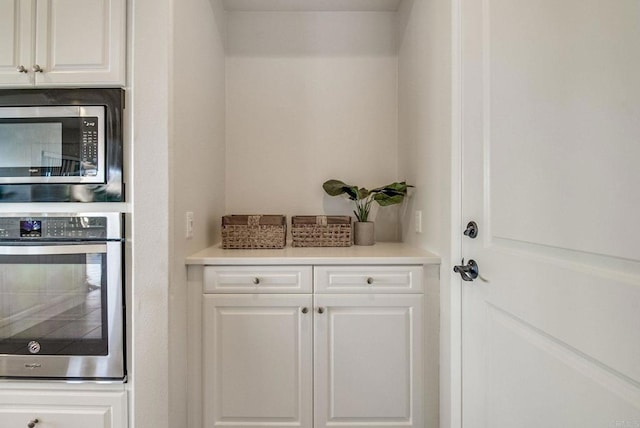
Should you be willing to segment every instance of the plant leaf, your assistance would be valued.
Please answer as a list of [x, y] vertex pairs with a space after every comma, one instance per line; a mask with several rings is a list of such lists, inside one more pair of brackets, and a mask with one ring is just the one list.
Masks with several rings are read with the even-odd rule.
[[405, 181], [392, 183], [388, 185], [370, 190], [363, 187], [361, 188], [347, 184], [339, 180], [332, 179], [327, 181], [323, 184], [323, 188], [328, 195], [333, 196], [337, 196], [343, 194], [347, 194], [350, 199], [356, 202], [356, 209], [354, 213], [359, 221], [367, 221], [372, 200], [374, 200], [381, 206], [387, 206], [401, 203], [407, 194], [407, 189], [415, 186], [407, 185]]
[[372, 190], [372, 192], [380, 193], [381, 192], [392, 193], [390, 192], [397, 193], [406, 194], [408, 187], [415, 187], [411, 185], [407, 185], [405, 181], [401, 182], [395, 182]]
[[357, 186], [351, 186], [345, 185], [347, 186], [343, 187], [345, 193], [347, 193], [350, 199], [353, 200], [357, 200], [358, 198], [358, 190]]
[[328, 195], [333, 196], [338, 196], [345, 193], [353, 200], [357, 200], [358, 196], [358, 190], [357, 186], [352, 186], [345, 183], [339, 180], [331, 179], [323, 183], [323, 188]]
[[343, 181], [331, 179], [323, 183], [323, 188], [328, 195], [333, 196], [337, 196], [341, 194], [345, 193], [344, 187], [347, 186]]
[[379, 193], [374, 196], [374, 200], [381, 206], [387, 206], [397, 204], [402, 202], [404, 198], [404, 194], [396, 194], [391, 196], [384, 193]]
[[406, 193], [408, 187], [414, 187], [410, 185], [407, 185], [405, 181], [401, 182], [395, 182], [389, 185], [385, 186], [386, 189], [388, 189], [404, 193]]
[[365, 188], [359, 188], [358, 191], [358, 199], [366, 199], [371, 193], [370, 191]]

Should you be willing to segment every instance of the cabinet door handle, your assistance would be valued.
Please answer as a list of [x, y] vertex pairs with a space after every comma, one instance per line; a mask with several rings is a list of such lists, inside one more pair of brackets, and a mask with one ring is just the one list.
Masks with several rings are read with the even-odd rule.
[[252, 280], [253, 284], [258, 285], [260, 284], [260, 279], [258, 277], [254, 277], [256, 278], [252, 278], [254, 279]]
[[323, 314], [325, 310], [325, 308], [323, 307], [319, 307], [318, 309], [318, 313], [321, 314]]
[[37, 64], [34, 64], [32, 68], [34, 72], [39, 73], [45, 72], [44, 71], [44, 69], [42, 68]]
[[17, 71], [21, 73], [26, 73], [24, 74], [28, 73], [28, 69], [23, 66], [24, 65], [20, 65], [16, 68], [17, 70]]
[[32, 420], [28, 423], [27, 427], [30, 428], [34, 428], [37, 423], [39, 423], [39, 421], [37, 418]]
[[307, 307], [303, 307], [301, 310], [301, 311], [303, 314], [307, 314], [308, 313], [308, 309]]
[[374, 280], [372, 277], [368, 277], [366, 281], [367, 283], [367, 284], [371, 285], [373, 284]]

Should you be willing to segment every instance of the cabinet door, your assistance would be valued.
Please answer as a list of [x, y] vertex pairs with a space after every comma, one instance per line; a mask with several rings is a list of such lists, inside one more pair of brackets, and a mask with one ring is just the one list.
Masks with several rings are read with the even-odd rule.
[[279, 426], [312, 428], [312, 299], [311, 295], [203, 295], [203, 357], [204, 427], [270, 427]]
[[68, 391], [50, 392], [34, 390], [7, 390], [0, 392], [0, 426], [10, 428], [14, 427], [19, 428], [26, 427], [32, 422], [35, 427], [48, 428], [127, 428], [127, 421], [126, 392], [88, 392]]
[[[32, 56], [33, 30], [35, 7], [35, 0], [0, 0], [0, 86], [32, 86], [32, 77], [31, 66], [33, 62]], [[23, 72], [19, 71], [20, 66], [24, 67]]]
[[423, 360], [422, 295], [372, 295], [316, 295], [314, 315], [314, 343], [315, 349], [314, 372], [314, 428], [322, 428], [331, 426], [350, 427], [423, 427]]
[[37, 0], [37, 18], [35, 63], [44, 71], [35, 73], [36, 84], [50, 86], [81, 85], [89, 84], [94, 85], [119, 86], [124, 85], [125, 67], [125, 0]]

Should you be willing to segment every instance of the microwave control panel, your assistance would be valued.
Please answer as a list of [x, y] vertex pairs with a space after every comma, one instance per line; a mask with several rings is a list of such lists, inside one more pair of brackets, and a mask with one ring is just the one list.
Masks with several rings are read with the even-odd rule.
[[40, 239], [87, 240], [105, 239], [107, 236], [107, 222], [105, 217], [0, 217], [0, 240], [36, 240]]
[[83, 117], [81, 127], [81, 170], [83, 176], [96, 176], [98, 172], [98, 159], [99, 153], [98, 134], [99, 130], [97, 117]]

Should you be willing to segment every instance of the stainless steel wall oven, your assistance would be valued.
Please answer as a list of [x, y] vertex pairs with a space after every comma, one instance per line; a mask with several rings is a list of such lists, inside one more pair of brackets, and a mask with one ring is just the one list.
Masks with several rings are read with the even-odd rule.
[[118, 213], [87, 213], [65, 214], [52, 213], [48, 214], [0, 214], [0, 378], [29, 378], [71, 380], [126, 380], [124, 326], [123, 273], [123, 240], [122, 215]]
[[115, 88], [101, 89], [16, 89], [0, 90], [0, 202], [124, 202], [122, 173], [123, 153], [122, 117], [124, 105], [124, 90]]

